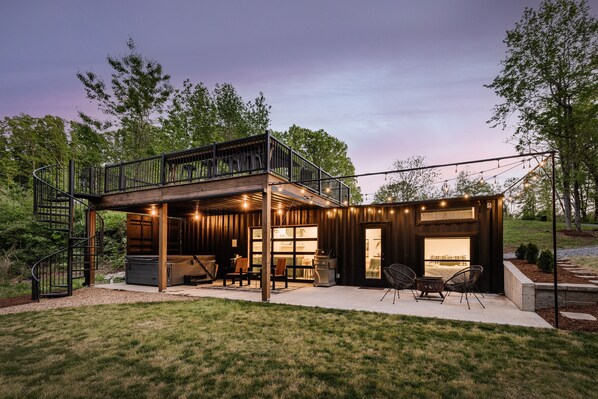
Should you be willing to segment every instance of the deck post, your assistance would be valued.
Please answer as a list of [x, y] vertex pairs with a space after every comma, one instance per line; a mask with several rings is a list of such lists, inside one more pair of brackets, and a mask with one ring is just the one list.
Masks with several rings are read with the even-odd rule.
[[321, 195], [322, 195], [322, 168], [318, 166], [318, 194]]
[[293, 157], [294, 151], [289, 147], [289, 170], [288, 177], [289, 181], [293, 182]]
[[87, 236], [89, 239], [86, 251], [87, 262], [86, 269], [84, 273], [85, 277], [85, 286], [93, 286], [95, 283], [96, 251], [95, 245], [96, 237], [95, 239], [96, 229], [96, 212], [90, 209], [87, 212]]
[[270, 131], [266, 130], [265, 134], [266, 148], [266, 172], [270, 172], [271, 171], [272, 161], [272, 152], [270, 136]]
[[266, 180], [266, 182], [262, 194], [262, 270], [261, 276], [262, 280], [262, 301], [267, 302], [270, 298], [270, 289], [271, 263], [270, 259], [271, 247], [271, 215], [272, 211], [271, 204], [271, 187]]
[[159, 209], [159, 258], [158, 281], [158, 291], [163, 292], [167, 287], [167, 254], [168, 232], [168, 203], [163, 203]]

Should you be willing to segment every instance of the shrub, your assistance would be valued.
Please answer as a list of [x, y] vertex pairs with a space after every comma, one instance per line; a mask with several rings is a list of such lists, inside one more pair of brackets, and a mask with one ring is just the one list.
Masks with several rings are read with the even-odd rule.
[[537, 246], [535, 244], [529, 243], [526, 248], [525, 257], [528, 263], [533, 264], [537, 262], [539, 250]]
[[525, 258], [525, 257], [527, 246], [524, 244], [522, 244], [516, 249], [515, 254], [516, 258], [520, 260], [526, 259]]
[[537, 260], [537, 265], [540, 270], [547, 273], [551, 273], [553, 271], [554, 267], [554, 258], [552, 252], [549, 250], [543, 250], [540, 254]]

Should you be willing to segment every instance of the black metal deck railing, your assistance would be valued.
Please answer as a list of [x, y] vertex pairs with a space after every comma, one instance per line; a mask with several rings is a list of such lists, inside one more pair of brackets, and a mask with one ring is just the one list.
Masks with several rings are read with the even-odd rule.
[[99, 167], [76, 168], [75, 186], [76, 194], [94, 196], [133, 191], [163, 186], [176, 185], [268, 172], [275, 174], [286, 180], [297, 184], [316, 194], [320, 195], [337, 204], [348, 204], [350, 200], [350, 190], [348, 186], [332, 176], [266, 132], [265, 134], [157, 156]]

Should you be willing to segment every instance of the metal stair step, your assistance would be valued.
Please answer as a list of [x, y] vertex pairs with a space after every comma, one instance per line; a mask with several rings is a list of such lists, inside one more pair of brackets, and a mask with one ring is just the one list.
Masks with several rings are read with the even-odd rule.
[[62, 291], [60, 292], [54, 292], [44, 293], [40, 294], [40, 297], [44, 297], [48, 298], [55, 297], [63, 297], [68, 296], [68, 291]]
[[54, 209], [62, 209], [67, 210], [71, 207], [67, 206], [57, 205], [51, 205], [39, 204], [38, 203], [37, 208]]

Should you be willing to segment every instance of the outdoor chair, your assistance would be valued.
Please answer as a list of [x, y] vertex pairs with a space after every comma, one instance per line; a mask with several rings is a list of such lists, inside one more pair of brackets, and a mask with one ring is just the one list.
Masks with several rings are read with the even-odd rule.
[[275, 283], [277, 278], [282, 279], [285, 283], [285, 288], [288, 288], [288, 278], [286, 266], [286, 258], [278, 258], [277, 261], [276, 266], [273, 270], [272, 277], [271, 275], [272, 281], [272, 289], [275, 289]]
[[233, 284], [235, 283], [235, 279], [239, 279], [239, 285], [242, 286], [243, 284], [243, 279], [247, 278], [248, 274], [248, 258], [238, 258], [235, 263], [234, 271], [231, 271], [225, 274], [223, 280], [223, 286], [226, 286], [226, 282], [227, 278], [231, 279]]
[[470, 305], [468, 299], [468, 295], [473, 295], [484, 309], [485, 307], [475, 292], [477, 282], [483, 272], [483, 267], [479, 265], [472, 265], [472, 266], [457, 272], [445, 282], [444, 288], [447, 294], [441, 303], [441, 305], [451, 292], [456, 292], [461, 293], [460, 303], [461, 303], [464, 295], [469, 309], [470, 309]]
[[393, 300], [393, 305], [397, 296], [400, 300], [400, 295], [399, 291], [403, 289], [410, 289], [417, 303], [417, 298], [413, 289], [415, 283], [416, 275], [414, 271], [407, 266], [401, 264], [395, 263], [383, 269], [383, 272], [390, 286], [380, 301], [382, 301], [391, 289], [394, 289]]

